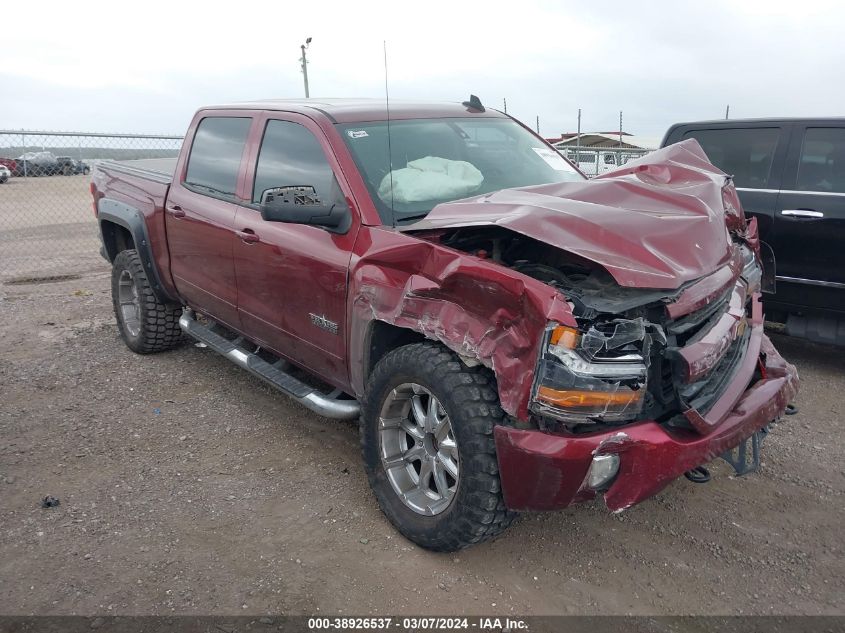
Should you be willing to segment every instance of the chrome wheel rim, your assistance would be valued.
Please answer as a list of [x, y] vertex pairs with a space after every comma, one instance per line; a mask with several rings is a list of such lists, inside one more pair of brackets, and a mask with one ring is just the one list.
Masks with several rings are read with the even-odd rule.
[[140, 329], [140, 303], [137, 289], [131, 274], [128, 270], [122, 270], [118, 284], [118, 300], [121, 316], [124, 326], [129, 334], [134, 337], [139, 335]]
[[403, 383], [392, 390], [384, 402], [379, 420], [379, 438], [381, 462], [391, 486], [404, 504], [417, 513], [430, 516], [439, 514], [446, 510], [454, 498], [459, 482], [459, 458], [457, 444], [449, 417], [439, 400], [426, 388], [416, 383]]

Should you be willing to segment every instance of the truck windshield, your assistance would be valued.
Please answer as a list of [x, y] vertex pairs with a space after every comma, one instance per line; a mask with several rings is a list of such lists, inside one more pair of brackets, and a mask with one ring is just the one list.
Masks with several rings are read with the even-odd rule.
[[583, 179], [577, 170], [559, 154], [511, 119], [499, 118], [439, 118], [390, 121], [390, 142], [388, 146], [387, 121], [340, 125], [340, 130], [358, 166], [383, 221], [387, 224], [424, 217], [437, 204], [509, 188]]

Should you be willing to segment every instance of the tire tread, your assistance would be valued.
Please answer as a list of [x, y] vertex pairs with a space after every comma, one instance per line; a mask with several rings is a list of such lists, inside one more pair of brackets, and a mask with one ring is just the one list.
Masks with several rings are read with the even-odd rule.
[[[181, 315], [181, 306], [161, 303], [154, 294], [137, 250], [129, 249], [119, 253], [113, 263], [112, 294], [115, 313], [121, 337], [131, 350], [140, 354], [146, 354], [162, 352], [175, 348], [183, 342], [183, 333], [179, 325], [179, 319]], [[141, 305], [140, 331], [138, 337], [133, 337], [126, 332], [120, 313], [117, 288], [121, 270], [129, 270], [138, 288]]]
[[[426, 548], [437, 551], [455, 551], [492, 539], [508, 528], [519, 514], [506, 508], [502, 492], [493, 434], [495, 426], [505, 424], [507, 419], [499, 403], [493, 372], [483, 366], [467, 367], [458, 356], [438, 343], [424, 342], [401, 347], [385, 355], [375, 368], [368, 383], [360, 426], [361, 442], [369, 481], [385, 514], [406, 537]], [[390, 510], [383, 496], [387, 494], [395, 495], [391, 487], [384, 491], [379, 478], [380, 464], [371, 464], [368, 458], [368, 419], [377, 421], [381, 405], [375, 390], [397, 373], [403, 373], [417, 366], [422, 374], [440, 377], [440, 385], [451, 394], [450, 401], [458, 407], [448, 413], [468, 431], [461, 440], [467, 449], [466, 436], [470, 437], [471, 458], [461, 460], [461, 487], [466, 488], [453, 503], [459, 503], [447, 522], [440, 524], [437, 535], [402, 523]]]

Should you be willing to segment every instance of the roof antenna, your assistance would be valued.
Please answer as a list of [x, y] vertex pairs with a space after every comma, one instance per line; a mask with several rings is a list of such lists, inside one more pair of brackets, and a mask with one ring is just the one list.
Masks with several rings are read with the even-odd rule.
[[396, 221], [394, 205], [393, 167], [392, 158], [391, 131], [389, 105], [388, 76], [387, 49], [386, 44], [386, 40], [383, 40], [384, 62], [385, 86], [385, 93], [387, 120], [388, 159], [388, 163], [390, 184], [390, 198], [391, 220], [391, 227], [396, 228]]
[[471, 93], [469, 101], [462, 102], [462, 105], [467, 108], [481, 112], [485, 112], [486, 111], [479, 98], [475, 95]]

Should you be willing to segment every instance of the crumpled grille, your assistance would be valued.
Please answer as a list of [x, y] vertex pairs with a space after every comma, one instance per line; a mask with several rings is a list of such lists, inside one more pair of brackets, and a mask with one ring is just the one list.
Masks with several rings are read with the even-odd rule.
[[750, 328], [746, 328], [745, 332], [732, 343], [718, 365], [702, 380], [686, 385], [679, 389], [679, 394], [683, 401], [703, 415], [708, 412], [731, 382], [745, 355], [751, 332]]
[[667, 334], [677, 337], [677, 346], [682, 347], [697, 340], [706, 334], [727, 310], [733, 287], [726, 290], [720, 297], [699, 310], [679, 318], [667, 325]]
[[[686, 383], [679, 377], [683, 375], [683, 359], [679, 357], [671, 360], [672, 372], [663, 372], [661, 388], [665, 391], [673, 390], [682, 409], [693, 408], [704, 416], [718, 400], [735, 377], [736, 372], [741, 365], [750, 340], [751, 328], [746, 327], [738, 337], [733, 341], [713, 368], [695, 382]], [[693, 344], [706, 336], [730, 307], [730, 301], [734, 288], [730, 287], [718, 298], [702, 308], [683, 317], [667, 323], [665, 327], [669, 338], [669, 346], [677, 350]], [[746, 319], [750, 314], [751, 296], [746, 299], [745, 312]], [[665, 383], [671, 380], [671, 386]]]

